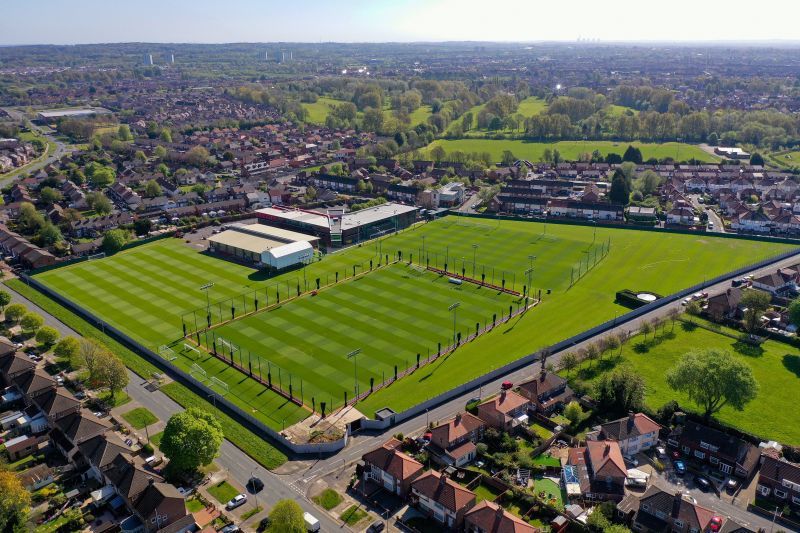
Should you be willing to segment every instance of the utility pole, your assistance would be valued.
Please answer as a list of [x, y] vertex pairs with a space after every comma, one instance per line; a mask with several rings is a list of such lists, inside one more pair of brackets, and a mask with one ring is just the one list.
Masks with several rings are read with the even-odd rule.
[[472, 243], [473, 253], [473, 261], [472, 278], [475, 279], [476, 259], [476, 251], [479, 246], [479, 245], [474, 243], [473, 245]]
[[525, 273], [527, 276], [527, 281], [526, 304], [526, 309], [529, 304], [530, 294], [532, 290], [531, 283], [533, 268], [533, 261], [537, 259], [535, 255], [528, 255], [529, 263], [529, 269], [526, 270]]
[[214, 286], [214, 282], [209, 282], [200, 287], [200, 291], [205, 291], [207, 302], [207, 319], [208, 327], [210, 327], [210, 303], [209, 290]]

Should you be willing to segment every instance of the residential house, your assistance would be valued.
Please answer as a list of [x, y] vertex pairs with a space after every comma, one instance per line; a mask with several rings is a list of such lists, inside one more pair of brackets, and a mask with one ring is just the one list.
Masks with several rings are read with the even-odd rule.
[[21, 435], [10, 439], [5, 444], [5, 450], [11, 462], [14, 462], [31, 455], [37, 452], [40, 448], [41, 441], [45, 443], [49, 440], [45, 437], [41, 438], [29, 435]]
[[752, 284], [753, 288], [760, 289], [768, 292], [773, 295], [777, 295], [782, 292], [789, 290], [797, 290], [798, 286], [798, 271], [793, 268], [783, 268], [771, 273], [753, 279]]
[[762, 456], [762, 461], [759, 471], [756, 491], [761, 497], [789, 504], [795, 508], [800, 508], [800, 465], [789, 462], [783, 459], [779, 459], [766, 454]]
[[709, 297], [707, 304], [706, 312], [713, 320], [720, 321], [726, 319], [735, 319], [739, 314], [739, 307], [741, 302], [742, 292], [739, 288], [731, 287], [722, 293]]
[[370, 480], [392, 493], [404, 497], [408, 495], [412, 482], [423, 472], [423, 465], [400, 450], [401, 444], [399, 440], [392, 438], [378, 448], [367, 453], [362, 456], [365, 465], [363, 477], [365, 481]]
[[577, 477], [581, 495], [585, 500], [607, 500], [620, 501], [624, 495], [624, 485], [627, 475], [627, 469], [618, 443], [614, 441], [587, 440], [585, 447], [573, 448], [569, 450], [567, 463], [571, 468]]
[[497, 395], [483, 402], [478, 405], [478, 417], [482, 420], [489, 426], [500, 430], [509, 431], [521, 423], [527, 420], [527, 412], [531, 405], [531, 400], [512, 391], [503, 390]]
[[617, 221], [624, 221], [624, 206], [615, 204], [582, 202], [573, 200], [552, 199], [549, 203], [549, 208], [551, 216], [592, 220]]
[[467, 512], [464, 516], [464, 528], [467, 533], [534, 533], [538, 530], [520, 518], [506, 511], [497, 504], [487, 500], [483, 500]]
[[592, 432], [587, 435], [587, 439], [602, 441], [616, 441], [623, 456], [630, 457], [640, 452], [649, 450], [657, 444], [658, 436], [661, 426], [643, 413], [631, 413], [626, 417], [605, 423], [594, 427]]
[[20, 481], [27, 490], [32, 492], [42, 488], [54, 482], [54, 470], [45, 464], [40, 464], [27, 469], [19, 474]]
[[689, 421], [685, 425], [676, 427], [669, 436], [667, 442], [672, 447], [679, 448], [683, 453], [699, 461], [707, 463], [725, 475], [735, 475], [742, 478], [749, 479], [758, 467], [759, 459], [759, 451], [757, 447], [740, 439], [696, 422]]
[[618, 516], [635, 531], [645, 533], [651, 532], [698, 533], [707, 531], [712, 519], [715, 515], [713, 511], [701, 506], [690, 496], [685, 496], [679, 491], [671, 493], [654, 484], [646, 489], [641, 495], [631, 491], [617, 506]]
[[446, 474], [430, 470], [416, 479], [411, 486], [411, 501], [421, 510], [441, 524], [449, 528], [457, 528], [461, 526], [464, 520], [464, 515], [476, 504], [476, 497], [474, 493], [457, 483], [449, 479]]
[[431, 442], [429, 448], [438, 459], [446, 465], [462, 466], [474, 460], [476, 455], [476, 443], [481, 439], [486, 424], [479, 418], [469, 413], [459, 413], [452, 419], [431, 429]]
[[544, 414], [549, 414], [556, 410], [560, 409], [574, 399], [574, 394], [571, 388], [567, 385], [567, 381], [563, 378], [555, 373], [542, 370], [539, 376], [524, 382], [519, 385], [519, 394], [531, 401], [531, 409]]

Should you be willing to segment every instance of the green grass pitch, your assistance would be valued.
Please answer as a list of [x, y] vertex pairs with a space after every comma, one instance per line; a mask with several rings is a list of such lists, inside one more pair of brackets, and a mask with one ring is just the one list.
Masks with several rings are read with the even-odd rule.
[[[548, 224], [546, 228], [540, 223], [447, 217], [381, 240], [328, 255], [307, 268], [308, 280], [349, 272], [353, 264], [377, 259], [377, 252], [394, 254], [401, 249], [406, 259], [412, 252], [418, 261], [424, 244], [426, 255], [442, 258], [446, 254], [457, 270], [462, 265], [470, 275], [473, 252], [479, 269], [484, 265], [512, 273], [520, 290], [529, 255], [534, 255], [533, 287], [544, 291], [542, 304], [530, 312], [462, 347], [454, 353], [372, 395], [359, 404], [362, 411], [371, 416], [374, 410], [387, 405], [399, 411], [488, 371], [627, 311], [613, 302], [615, 291], [626, 288], [667, 294], [788, 249], [789, 245], [720, 238], [709, 235], [682, 235], [606, 228], [579, 226]], [[80, 263], [40, 274], [36, 278], [153, 348], [181, 337], [181, 314], [205, 306], [205, 294], [198, 288], [209, 281], [215, 283], [210, 295], [213, 302], [282, 280], [296, 280], [303, 275], [296, 270], [265, 282], [260, 272], [203, 254], [173, 238], [131, 249], [101, 260]], [[273, 426], [287, 408], [284, 400], [216, 360], [208, 360], [210, 377], [217, 370], [231, 387], [231, 396], [237, 395], [271, 417]], [[364, 341], [352, 347], [349, 340], [341, 345], [342, 359], [348, 351], [390, 338], [384, 329], [386, 317], [373, 321], [374, 332], [350, 326], [347, 316], [342, 314], [339, 335], [348, 336], [360, 331]], [[394, 270], [337, 287], [331, 299], [341, 290], [364, 299], [360, 313], [374, 318], [369, 312], [385, 295], [359, 291], [361, 286], [381, 283]], [[610, 238], [610, 253], [571, 288], [570, 271]], [[297, 327], [291, 314], [319, 304], [308, 299], [289, 303], [270, 314]], [[339, 387], [352, 387], [352, 365], [343, 365], [331, 375]], [[410, 313], [404, 300], [398, 299], [393, 308], [399, 316]], [[417, 301], [432, 295], [414, 292], [400, 295]], [[275, 333], [265, 330], [261, 342], [269, 342]], [[339, 353], [336, 340], [323, 350]], [[327, 297], [323, 293], [318, 297], [320, 308]], [[493, 302], [481, 316], [490, 316]]]

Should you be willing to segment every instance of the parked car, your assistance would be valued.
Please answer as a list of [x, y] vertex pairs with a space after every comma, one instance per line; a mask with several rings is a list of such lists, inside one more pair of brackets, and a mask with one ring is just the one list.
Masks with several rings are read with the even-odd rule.
[[378, 533], [384, 530], [385, 526], [384, 522], [379, 520], [372, 523], [367, 530], [367, 533]]
[[235, 524], [230, 524], [219, 530], [219, 533], [236, 533], [242, 530]]
[[739, 483], [736, 479], [730, 478], [726, 483], [725, 485], [726, 489], [730, 492], [734, 492], [738, 489], [739, 485]]
[[501, 388], [503, 390], [510, 390], [512, 387], [513, 389], [513, 383], [510, 381], [504, 381], [503, 383], [502, 381]]
[[247, 496], [244, 494], [238, 494], [228, 502], [227, 501], [226, 508], [228, 510], [232, 510], [244, 504], [247, 500]]
[[666, 449], [662, 446], [660, 446], [656, 448], [657, 455], [660, 457], [666, 457]]
[[718, 516], [713, 516], [709, 523], [709, 530], [712, 532], [716, 532], [720, 531], [722, 524], [723, 520], [722, 517]]
[[695, 484], [700, 490], [705, 491], [709, 490], [712, 486], [710, 480], [705, 477], [700, 475], [695, 475], [694, 480]]
[[673, 466], [676, 474], [680, 476], [684, 475], [686, 471], [686, 467], [685, 463], [681, 460], [677, 460], [673, 462]]

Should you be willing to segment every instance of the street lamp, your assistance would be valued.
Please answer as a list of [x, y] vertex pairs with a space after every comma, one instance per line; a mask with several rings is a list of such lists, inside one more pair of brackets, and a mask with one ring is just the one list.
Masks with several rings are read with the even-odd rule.
[[460, 302], [455, 302], [448, 307], [448, 310], [453, 312], [453, 344], [456, 345], [456, 325], [457, 313], [457, 309], [460, 305]]
[[355, 398], [358, 399], [358, 392], [357, 369], [357, 357], [360, 353], [362, 349], [358, 348], [346, 354], [346, 357], [353, 360], [354, 364], [354, 384]]
[[476, 252], [479, 245], [474, 243], [473, 245], [472, 243], [473, 253], [473, 270], [472, 275], [473, 279], [475, 278], [476, 260]]
[[525, 273], [527, 276], [527, 282], [526, 305], [526, 309], [529, 303], [530, 294], [532, 290], [531, 283], [531, 278], [533, 270], [533, 262], [537, 257], [534, 255], [528, 255], [529, 263], [529, 269], [526, 270]]
[[250, 472], [251, 476], [250, 480], [248, 480], [248, 484], [252, 483], [252, 489], [255, 501], [255, 507], [256, 511], [259, 507], [258, 502], [258, 497], [257, 495], [258, 491], [257, 487], [255, 483], [255, 472], [258, 471], [258, 467]]
[[593, 244], [594, 244], [596, 240], [596, 236], [597, 222], [596, 220], [592, 220], [593, 224]]

